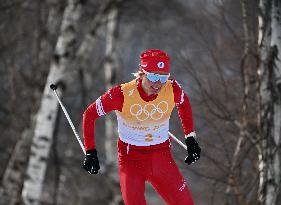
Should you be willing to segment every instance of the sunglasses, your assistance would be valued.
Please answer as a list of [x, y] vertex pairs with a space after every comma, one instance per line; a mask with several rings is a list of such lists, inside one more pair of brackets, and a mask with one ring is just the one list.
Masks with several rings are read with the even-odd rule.
[[145, 76], [149, 79], [148, 80], [154, 83], [158, 81], [159, 79], [162, 84], [166, 83], [170, 75], [170, 74], [163, 75], [154, 73], [146, 72], [148, 71], [143, 70], [143, 72], [147, 75]]

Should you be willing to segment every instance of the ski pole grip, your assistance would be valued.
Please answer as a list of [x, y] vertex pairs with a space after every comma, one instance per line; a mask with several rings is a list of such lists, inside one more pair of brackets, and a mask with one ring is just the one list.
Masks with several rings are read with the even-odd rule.
[[57, 85], [53, 84], [51, 84], [50, 87], [52, 90], [56, 90], [57, 89]]

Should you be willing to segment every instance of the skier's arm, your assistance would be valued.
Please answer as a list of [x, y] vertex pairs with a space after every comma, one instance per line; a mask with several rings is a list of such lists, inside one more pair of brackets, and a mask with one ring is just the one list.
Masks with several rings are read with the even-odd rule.
[[187, 149], [188, 155], [185, 159], [185, 163], [189, 164], [193, 163], [199, 159], [200, 157], [201, 149], [199, 145], [196, 140], [196, 134], [194, 131], [193, 124], [192, 111], [191, 106], [189, 100], [187, 96], [183, 91], [177, 82], [174, 80], [173, 82], [174, 100], [177, 107], [179, 116], [181, 121], [185, 136], [185, 142], [187, 146]]
[[107, 91], [106, 93], [101, 96], [86, 109], [83, 115], [83, 132], [84, 144], [86, 151], [91, 150], [95, 149], [94, 131], [95, 133], [95, 123], [96, 119], [105, 114], [110, 112], [114, 110], [118, 110], [121, 111], [123, 106], [124, 97], [120, 86], [115, 86]]
[[189, 100], [187, 96], [182, 89], [176, 80], [172, 80], [172, 83], [174, 95], [174, 101], [178, 110], [178, 114], [181, 121], [181, 122], [185, 136], [185, 138], [192, 136], [195, 137], [196, 135], [194, 131], [194, 127], [192, 113], [192, 109]]

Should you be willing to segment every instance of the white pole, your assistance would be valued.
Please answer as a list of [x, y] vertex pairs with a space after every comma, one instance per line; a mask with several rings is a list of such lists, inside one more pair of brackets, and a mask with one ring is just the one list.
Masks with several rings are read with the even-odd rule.
[[54, 84], [54, 87], [52, 83], [51, 88], [54, 92], [56, 96], [63, 111], [73, 131], [79, 143], [81, 148], [82, 148], [83, 153], [86, 155], [86, 152], [83, 144], [73, 124], [71, 119], [70, 118], [68, 113], [66, 109], [60, 99], [56, 91], [56, 87], [57, 88]]
[[186, 150], [187, 150], [187, 146], [182, 142], [178, 139], [177, 138], [175, 135], [173, 135], [169, 130], [168, 133], [172, 139], [178, 143], [180, 145]]

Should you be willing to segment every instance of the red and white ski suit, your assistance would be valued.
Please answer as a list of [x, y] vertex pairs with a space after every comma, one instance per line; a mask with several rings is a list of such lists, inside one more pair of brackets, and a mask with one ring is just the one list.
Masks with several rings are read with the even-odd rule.
[[170, 142], [168, 134], [169, 126], [169, 119], [174, 106], [176, 105], [185, 135], [190, 135], [193, 131], [193, 123], [191, 106], [188, 98], [179, 85], [175, 80], [169, 80], [159, 93], [148, 96], [143, 90], [141, 86], [141, 80], [133, 80], [131, 82], [116, 86], [110, 89], [89, 106], [84, 113], [83, 118], [83, 133], [85, 149], [90, 150], [95, 148], [94, 133], [96, 119], [103, 115], [112, 111], [116, 111], [118, 122], [118, 130], [119, 134], [118, 147], [119, 172], [120, 176], [120, 185], [123, 198], [126, 205], [146, 205], [144, 194], [145, 188], [145, 181], [150, 182], [155, 189], [168, 204], [175, 205], [194, 205], [192, 197], [187, 185], [176, 164], [172, 156], [170, 149]]

